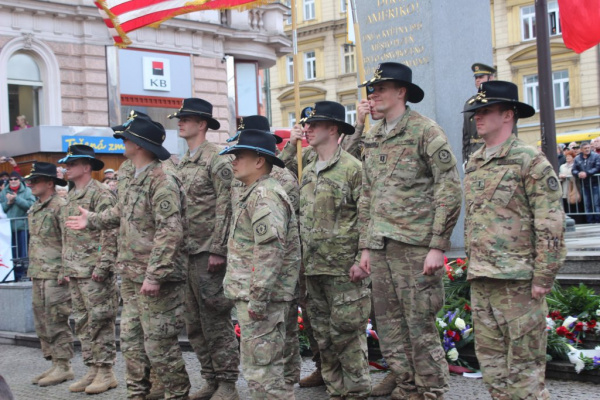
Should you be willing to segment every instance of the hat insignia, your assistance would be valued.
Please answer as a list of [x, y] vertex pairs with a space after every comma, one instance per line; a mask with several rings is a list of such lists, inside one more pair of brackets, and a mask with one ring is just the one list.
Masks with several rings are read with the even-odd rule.
[[307, 107], [305, 110], [304, 115], [305, 113], [304, 117], [306, 118], [312, 115], [311, 113], [313, 113], [313, 108], [311, 107]]
[[487, 103], [489, 101], [486, 99], [486, 95], [485, 92], [478, 92], [475, 98], [471, 99], [469, 102], [469, 104], [473, 104], [475, 102]]
[[136, 115], [134, 110], [131, 110], [130, 114], [127, 121], [123, 124], [124, 127], [128, 127], [138, 115], [137, 114]]
[[240, 118], [240, 123], [237, 129], [239, 130], [243, 130], [245, 127], [243, 120], [243, 118]]
[[474, 69], [475, 71], [479, 71], [480, 67], [479, 69], [479, 66], [475, 66]]
[[382, 71], [381, 70], [379, 66], [377, 70], [375, 70], [374, 75], [374, 79], [381, 79], [381, 75]]
[[34, 163], [31, 168], [30, 172], [32, 173], [35, 172], [35, 168], [36, 164]]
[[307, 110], [308, 116], [309, 117], [313, 117], [316, 113], [316, 107], [315, 109]]

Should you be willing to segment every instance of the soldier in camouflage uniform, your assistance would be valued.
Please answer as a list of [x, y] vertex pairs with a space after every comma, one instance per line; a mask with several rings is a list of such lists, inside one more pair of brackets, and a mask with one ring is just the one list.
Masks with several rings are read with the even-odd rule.
[[321, 372], [331, 399], [366, 399], [372, 390], [368, 367], [365, 329], [371, 308], [371, 304], [368, 274], [359, 267], [360, 258], [358, 248], [358, 204], [361, 187], [361, 165], [359, 161], [343, 150], [338, 144], [340, 133], [350, 135], [355, 132], [352, 126], [344, 122], [345, 110], [341, 104], [327, 101], [317, 102], [306, 122], [308, 140], [318, 157], [305, 167], [302, 178], [300, 201], [300, 229], [303, 248], [303, 260], [307, 283], [308, 309], [321, 356]]
[[[75, 324], [75, 333], [80, 339], [84, 364], [88, 367], [87, 373], [78, 381], [68, 387], [71, 392], [101, 393], [117, 386], [117, 381], [112, 370], [116, 355], [115, 336], [115, 323], [118, 306], [118, 290], [116, 284], [116, 273], [114, 265], [117, 251], [116, 230], [99, 231], [85, 230], [80, 232], [64, 229], [63, 234], [63, 259], [65, 274], [69, 281]], [[105, 163], [95, 158], [94, 149], [85, 145], [71, 145], [68, 150], [67, 156], [58, 162], [66, 165], [68, 178], [74, 185], [68, 193], [68, 203], [64, 210], [64, 217], [79, 215], [79, 206], [97, 213], [110, 208], [116, 203], [116, 196], [103, 185], [92, 177], [92, 171], [100, 171]]]
[[235, 177], [247, 187], [241, 195], [231, 223], [228, 245], [228, 265], [224, 283], [226, 296], [236, 301], [237, 314], [241, 330], [241, 354], [243, 371], [253, 399], [294, 399], [293, 385], [286, 383], [285, 364], [287, 327], [291, 312], [296, 316], [297, 311], [290, 306], [297, 301], [300, 260], [300, 247], [297, 221], [291, 201], [279, 183], [268, 175], [273, 164], [284, 167], [283, 162], [276, 157], [275, 137], [271, 133], [257, 130], [246, 130], [241, 133], [237, 144], [222, 151], [221, 154], [235, 154], [233, 169]]
[[165, 386], [165, 399], [187, 399], [190, 385], [178, 341], [178, 335], [184, 326], [185, 294], [185, 280], [187, 276], [187, 258], [184, 240], [187, 230], [185, 224], [185, 194], [178, 178], [165, 171], [160, 161], [168, 159], [170, 154], [162, 145], [165, 138], [164, 128], [141, 112], [133, 111], [125, 125], [113, 128], [116, 138], [124, 139], [125, 156], [131, 160], [133, 168], [120, 169], [125, 175], [118, 177], [127, 184], [119, 184], [118, 202], [114, 207], [99, 213], [91, 213], [83, 208], [81, 216], [71, 216], [65, 226], [74, 229], [84, 229], [88, 224], [91, 229], [107, 230], [119, 227], [117, 269], [122, 278], [121, 293], [123, 300], [121, 327], [121, 347], [126, 363], [126, 381], [129, 399], [144, 399], [150, 387], [149, 380], [150, 367], [154, 368]]
[[500, 81], [483, 83], [477, 96], [466, 111], [474, 114], [478, 132], [485, 142], [484, 146], [472, 155], [466, 168], [465, 183], [466, 218], [465, 223], [465, 244], [469, 262], [468, 278], [471, 282], [471, 291], [476, 351], [485, 382], [493, 399], [550, 399], [544, 382], [546, 361], [546, 316], [548, 311], [545, 297], [551, 290], [556, 275], [563, 263], [566, 253], [564, 238], [564, 214], [561, 201], [562, 193], [556, 173], [544, 155], [515, 137], [511, 132], [519, 117], [526, 118], [533, 116], [535, 112], [531, 106], [518, 101], [518, 89], [513, 83]]
[[189, 229], [186, 239], [190, 262], [188, 269], [188, 285], [186, 299], [186, 324], [188, 337], [202, 367], [201, 373], [206, 383], [202, 390], [192, 395], [190, 399], [206, 400], [211, 399], [238, 399], [236, 384], [239, 372], [239, 357], [238, 344], [231, 318], [232, 301], [224, 297], [223, 290], [223, 279], [226, 271], [227, 237], [231, 215], [230, 187], [233, 176], [230, 160], [226, 157], [219, 157], [219, 147], [205, 139], [208, 128], [215, 130], [220, 128], [220, 123], [212, 117], [212, 105], [205, 100], [194, 98], [184, 99], [181, 109], [168, 117], [178, 118], [179, 136], [186, 140], [189, 149], [177, 167], [177, 174], [185, 189], [187, 200], [187, 218]]
[[372, 128], [364, 138], [365, 156], [359, 216], [363, 225], [360, 238], [361, 268], [372, 272], [375, 312], [382, 353], [396, 377], [397, 388], [392, 392], [392, 399], [440, 399], [448, 389], [448, 367], [435, 323], [435, 316], [442, 307], [444, 298], [441, 273], [444, 263], [443, 252], [450, 247], [450, 236], [459, 216], [461, 201], [461, 188], [455, 159], [443, 130], [433, 121], [411, 110], [405, 102], [419, 103], [425, 94], [412, 80], [412, 71], [406, 65], [395, 63], [382, 63], [376, 70], [373, 78], [364, 84], [370, 87], [373, 108], [384, 115], [384, 119]]
[[30, 175], [24, 177], [30, 184], [31, 191], [38, 199], [28, 211], [28, 220], [30, 232], [28, 277], [32, 278], [32, 299], [34, 322], [44, 358], [53, 362], [51, 368], [34, 378], [31, 383], [43, 386], [55, 385], [74, 378], [70, 362], [73, 357], [73, 339], [68, 319], [71, 312], [71, 300], [68, 285], [64, 278], [64, 272], [62, 262], [62, 209], [67, 202], [55, 193], [55, 184], [63, 186], [68, 183], [56, 177], [56, 165], [37, 161], [32, 167]]

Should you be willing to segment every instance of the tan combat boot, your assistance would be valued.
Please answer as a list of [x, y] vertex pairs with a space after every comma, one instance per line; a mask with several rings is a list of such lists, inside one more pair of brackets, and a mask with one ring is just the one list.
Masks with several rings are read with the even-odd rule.
[[396, 387], [393, 391], [390, 397], [391, 400], [422, 400], [425, 398], [421, 394], [414, 390], [410, 391], [404, 389], [400, 387]]
[[61, 383], [65, 381], [74, 379], [74, 374], [71, 365], [70, 360], [66, 359], [57, 359], [55, 367], [52, 372], [45, 377], [38, 381], [38, 385], [42, 387], [56, 385]]
[[98, 371], [93, 381], [90, 385], [85, 388], [85, 392], [88, 394], [97, 394], [102, 393], [110, 389], [118, 387], [118, 383], [112, 369], [112, 365], [98, 365]]
[[207, 380], [201, 390], [189, 396], [189, 400], [210, 400], [213, 395], [218, 389], [218, 382], [211, 380]]
[[85, 391], [86, 387], [90, 385], [93, 381], [97, 374], [98, 370], [98, 366], [93, 365], [88, 368], [87, 373], [79, 380], [69, 386], [69, 390], [72, 392], [81, 392]]
[[41, 374], [34, 377], [31, 382], [33, 384], [38, 384], [39, 381], [49, 375], [55, 369], [56, 365], [57, 364], [53, 361], [52, 360], [52, 365], [49, 369], [45, 371]]
[[318, 368], [310, 375], [304, 378], [299, 381], [299, 386], [302, 387], [316, 387], [320, 386], [325, 385], [325, 383], [322, 377], [321, 370], [322, 369]]
[[159, 400], [164, 399], [165, 389], [164, 385], [155, 372], [154, 367], [151, 370], [149, 381], [150, 379], [151, 386], [150, 393], [146, 396], [146, 400]]
[[239, 400], [239, 395], [236, 386], [235, 382], [231, 382], [219, 381], [217, 389], [209, 400]]
[[371, 393], [371, 397], [389, 396], [393, 391], [396, 387], [396, 377], [393, 372], [389, 372], [383, 380], [373, 388]]

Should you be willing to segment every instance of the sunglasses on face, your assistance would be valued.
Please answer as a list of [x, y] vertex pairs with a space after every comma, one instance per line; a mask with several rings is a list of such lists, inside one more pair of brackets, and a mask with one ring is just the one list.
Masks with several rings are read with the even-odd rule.
[[8, 180], [13, 181], [20, 181], [20, 179], [18, 178], [11, 178]]

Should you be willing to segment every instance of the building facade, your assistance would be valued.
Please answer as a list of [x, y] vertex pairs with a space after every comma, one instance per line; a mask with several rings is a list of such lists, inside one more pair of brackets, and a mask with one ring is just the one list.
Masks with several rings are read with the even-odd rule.
[[[600, 46], [596, 46], [580, 54], [568, 49], [563, 42], [559, 9], [557, 0], [548, 0], [548, 23], [549, 27], [556, 128], [557, 135], [582, 132], [600, 132]], [[539, 111], [539, 91], [537, 69], [537, 57], [535, 11], [534, 0], [491, 0], [493, 36], [494, 60], [498, 70], [497, 79], [514, 82], [519, 88], [521, 99]], [[535, 145], [540, 139], [540, 123], [539, 114], [519, 123], [519, 136], [530, 144]]]
[[[346, 106], [346, 121], [353, 124], [356, 119], [357, 87], [357, 76], [355, 54], [355, 47], [347, 43], [347, 28], [346, 15], [347, 0], [297, 0], [298, 77], [293, 76], [293, 58], [291, 53], [278, 58], [276, 64], [269, 71], [269, 85], [271, 101], [270, 105], [272, 125], [276, 127], [291, 127], [295, 121], [294, 88], [294, 79], [299, 79], [301, 108], [312, 105], [316, 102], [325, 100], [338, 102]], [[286, 34], [291, 39], [292, 33], [291, 16], [284, 21]], [[289, 6], [292, 1], [281, 2]]]

